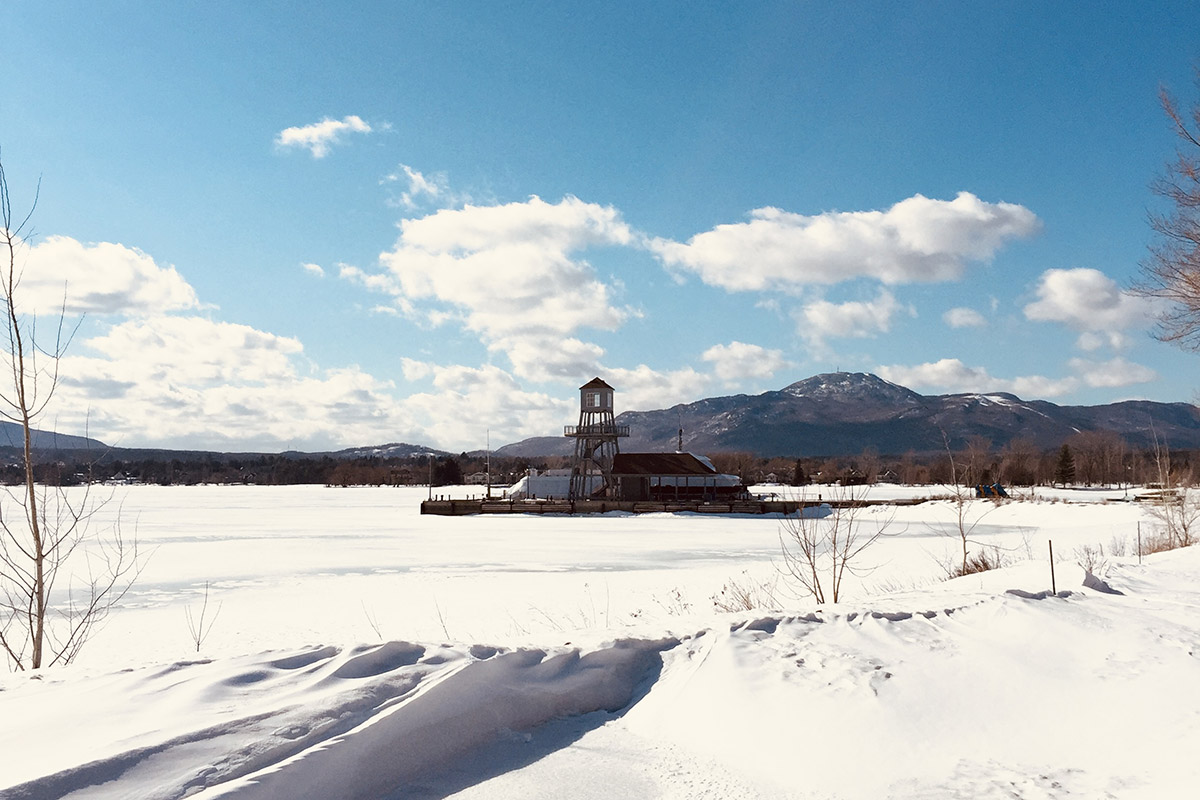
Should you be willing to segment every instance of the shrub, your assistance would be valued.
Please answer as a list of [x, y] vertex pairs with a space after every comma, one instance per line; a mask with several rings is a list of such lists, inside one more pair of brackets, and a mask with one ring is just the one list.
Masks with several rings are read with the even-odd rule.
[[948, 579], [956, 578], [1010, 566], [1015, 560], [994, 545], [982, 548], [975, 552], [969, 552], [964, 560], [960, 561], [956, 558], [948, 558], [941, 564]]
[[1074, 557], [1077, 564], [1089, 574], [1094, 575], [1103, 573], [1107, 567], [1107, 562], [1102, 545], [1095, 545], [1085, 544], [1074, 549]]
[[716, 610], [725, 612], [748, 611], [758, 609], [777, 610], [780, 606], [776, 592], [778, 577], [768, 581], [752, 578], [746, 570], [740, 577], [728, 580], [718, 594], [714, 594], [711, 599]]

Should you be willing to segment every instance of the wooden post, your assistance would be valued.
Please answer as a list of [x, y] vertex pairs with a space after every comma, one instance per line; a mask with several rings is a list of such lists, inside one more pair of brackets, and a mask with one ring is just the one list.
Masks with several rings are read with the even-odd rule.
[[1141, 528], [1141, 524], [1140, 519], [1137, 523], [1137, 541], [1138, 553], [1139, 565], [1143, 564], [1142, 563], [1142, 545]]
[[1052, 583], [1052, 594], [1057, 594], [1056, 587], [1053, 551], [1052, 541], [1048, 540], [1050, 563], [1050, 568]]

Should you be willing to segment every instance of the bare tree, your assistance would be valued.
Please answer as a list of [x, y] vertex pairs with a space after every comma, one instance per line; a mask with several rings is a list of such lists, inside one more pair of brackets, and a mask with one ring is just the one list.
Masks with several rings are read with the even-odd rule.
[[[185, 607], [185, 616], [190, 636], [195, 646], [196, 652], [200, 652], [203, 643], [209, 636], [223, 605], [219, 602], [213, 616], [208, 617], [207, 610], [209, 603], [209, 582], [205, 580], [203, 601], [198, 615], [193, 614], [191, 606]], [[372, 615], [368, 614], [368, 619], [377, 635], [379, 635], [379, 628]]]
[[23, 433], [22, 459], [24, 486], [0, 494], [0, 645], [12, 669], [36, 669], [70, 662], [125, 592], [140, 568], [136, 544], [122, 537], [118, 520], [106, 536], [92, 535], [91, 522], [104, 503], [94, 503], [87, 489], [71, 494], [35, 483], [34, 425], [52, 399], [59, 380], [59, 365], [72, 335], [64, 334], [65, 302], [52, 347], [43, 347], [36, 335], [36, 315], [23, 312], [19, 297], [23, 271], [20, 256], [31, 234], [28, 226], [38, 199], [36, 195], [28, 213], [18, 221], [13, 216], [6, 174], [0, 159], [0, 286], [7, 330], [6, 364], [10, 377], [0, 382], [0, 415], [20, 426]]
[[985, 482], [985, 477], [989, 472], [988, 466], [991, 450], [991, 441], [980, 435], [973, 435], [966, 440], [964, 453], [965, 461], [965, 473], [957, 476], [962, 479], [963, 485], [971, 486]]
[[1037, 445], [1032, 439], [1025, 437], [1018, 437], [1011, 440], [1003, 449], [1000, 470], [1004, 483], [1013, 486], [1026, 486], [1033, 485], [1037, 477], [1036, 472], [1038, 453]]
[[1197, 541], [1197, 532], [1200, 528], [1200, 499], [1190, 489], [1190, 476], [1184, 477], [1173, 467], [1169, 447], [1164, 443], [1160, 443], [1156, 434], [1154, 440], [1154, 455], [1161, 491], [1147, 503], [1146, 510], [1158, 522], [1165, 540], [1164, 550], [1190, 546]]
[[[978, 501], [986, 505], [981, 507], [974, 504], [974, 489], [968, 486], [966, 480], [960, 481], [963, 469], [956, 461], [947, 436], [943, 430], [942, 435], [950, 472], [950, 481], [947, 487], [954, 516], [949, 535], [956, 537], [961, 548], [961, 563], [956, 567], [953, 560], [948, 559], [944, 566], [949, 577], [957, 577], [979, 569], [972, 570], [971, 545], [981, 549], [983, 544], [973, 539], [975, 529], [986, 516], [996, 509], [1000, 502], [998, 498]], [[968, 455], [973, 458], [975, 449], [991, 447], [989, 442], [981, 437], [972, 437], [975, 441], [974, 449], [969, 446]], [[982, 566], [990, 563], [985, 554], [986, 550], [980, 549], [975, 555], [976, 566]], [[933, 530], [945, 533], [943, 528], [930, 525]]]
[[[1191, 350], [1200, 350], [1200, 102], [1184, 113], [1165, 88], [1160, 90], [1160, 101], [1180, 143], [1175, 159], [1167, 164], [1166, 173], [1152, 184], [1152, 191], [1170, 202], [1173, 207], [1169, 213], [1151, 215], [1150, 224], [1156, 236], [1148, 257], [1141, 265], [1142, 279], [1134, 288], [1139, 294], [1167, 300], [1168, 308], [1160, 319], [1158, 338]], [[1200, 68], [1197, 68], [1197, 84], [1200, 88]]]
[[866, 551], [888, 532], [893, 517], [878, 522], [863, 520], [863, 513], [868, 507], [861, 495], [856, 495], [853, 489], [842, 489], [828, 506], [804, 509], [782, 518], [780, 534], [784, 575], [798, 585], [803, 596], [812, 596], [817, 603], [838, 602], [841, 598], [844, 579], [848, 576], [860, 576], [872, 570], [873, 566], [863, 563], [862, 557]]
[[1065, 440], [1075, 458], [1077, 476], [1085, 485], [1110, 484], [1121, 482], [1125, 478], [1122, 463], [1124, 457], [1125, 443], [1118, 434], [1107, 430], [1079, 431]]

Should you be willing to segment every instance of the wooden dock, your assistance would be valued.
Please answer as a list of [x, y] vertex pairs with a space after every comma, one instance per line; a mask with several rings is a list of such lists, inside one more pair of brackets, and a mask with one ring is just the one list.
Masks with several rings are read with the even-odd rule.
[[621, 512], [636, 514], [661, 513], [735, 514], [740, 515], [793, 514], [799, 509], [827, 504], [831, 506], [914, 505], [925, 499], [878, 501], [824, 501], [820, 499], [785, 500], [740, 500], [729, 502], [675, 501], [665, 502], [602, 500], [522, 500], [473, 498], [469, 499], [438, 499], [422, 501], [420, 514], [455, 516], [486, 514], [582, 515]]

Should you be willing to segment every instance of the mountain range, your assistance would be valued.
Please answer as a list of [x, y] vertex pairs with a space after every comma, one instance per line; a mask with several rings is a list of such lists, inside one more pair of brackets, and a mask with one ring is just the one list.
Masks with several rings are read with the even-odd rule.
[[[1074, 434], [1087, 431], [1112, 431], [1134, 448], [1152, 447], [1156, 440], [1176, 449], [1200, 448], [1200, 408], [1188, 403], [1167, 403], [1135, 400], [1095, 406], [1061, 406], [1042, 400], [1025, 401], [1010, 393], [922, 395], [872, 374], [839, 372], [813, 376], [775, 391], [710, 398], [655, 411], [626, 411], [616, 416], [616, 424], [629, 425], [631, 436], [620, 443], [622, 452], [655, 452], [676, 449], [681, 428], [684, 450], [703, 453], [748, 452], [761, 457], [841, 456], [858, 454], [871, 447], [880, 454], [929, 453], [963, 447], [969, 438], [984, 437], [997, 449], [1018, 438], [1029, 439], [1041, 450], [1056, 448]], [[574, 441], [563, 437], [534, 437], [499, 448], [496, 454], [527, 457], [571, 454]]]
[[[619, 443], [623, 452], [660, 452], [677, 450], [681, 429], [684, 450], [700, 453], [745, 452], [760, 457], [824, 457], [857, 455], [870, 448], [883, 455], [926, 454], [962, 448], [971, 437], [982, 437], [998, 450], [1018, 438], [1030, 440], [1040, 450], [1055, 449], [1077, 432], [1112, 431], [1133, 448], [1150, 448], [1157, 441], [1175, 449], [1200, 449], [1200, 408], [1192, 404], [1132, 400], [1097, 406], [1061, 406], [1042, 400], [1026, 401], [1010, 393], [922, 395], [872, 374], [839, 372], [813, 376], [774, 391], [709, 398], [660, 410], [622, 412], [614, 420], [629, 427], [631, 435]], [[94, 439], [35, 430], [33, 444], [41, 451], [91, 450], [116, 459], [168, 459], [205, 455], [194, 451], [110, 447]], [[393, 443], [322, 453], [287, 452], [279, 455], [291, 459], [325, 455], [334, 459], [387, 458], [420, 458], [450, 454], [417, 444]], [[530, 458], [572, 454], [574, 441], [562, 436], [539, 436], [506, 445], [492, 452], [499, 456]], [[0, 420], [0, 449], [21, 447], [21, 426]]]

